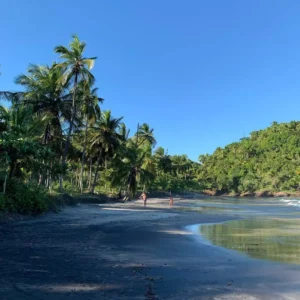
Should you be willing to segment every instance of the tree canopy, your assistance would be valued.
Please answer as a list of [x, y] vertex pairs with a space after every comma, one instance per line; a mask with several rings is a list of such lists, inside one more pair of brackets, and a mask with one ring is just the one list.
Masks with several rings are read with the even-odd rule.
[[[135, 198], [137, 192], [154, 190], [175, 191], [186, 189], [200, 189], [200, 185], [196, 182], [196, 169], [201, 164], [190, 161], [186, 156], [171, 156], [162, 148], [153, 149], [157, 143], [154, 130], [149, 124], [144, 123], [137, 126], [137, 130], [131, 135], [123, 121], [123, 117], [114, 117], [111, 111], [102, 111], [100, 106], [103, 100], [98, 93], [97, 82], [92, 72], [96, 57], [87, 58], [83, 56], [87, 45], [75, 35], [68, 47], [62, 46], [55, 47], [54, 52], [58, 54], [58, 61], [49, 66], [30, 64], [27, 72], [16, 77], [15, 83], [20, 86], [20, 91], [0, 91], [0, 99], [9, 101], [9, 108], [0, 105], [0, 210], [6, 208], [22, 211], [22, 206], [25, 202], [21, 194], [28, 190], [27, 196], [31, 199], [27, 204], [28, 211], [46, 206], [37, 206], [35, 197], [29, 197], [30, 191], [36, 194], [38, 190], [47, 193], [59, 192], [76, 193], [99, 193], [112, 194], [129, 199]], [[22, 192], [16, 196], [15, 186], [22, 186]]]
[[227, 193], [231, 192], [236, 193], [251, 192], [263, 190], [276, 191], [298, 191], [300, 188], [300, 122], [292, 121], [292, 122], [279, 124], [276, 122], [266, 129], [252, 132], [249, 137], [243, 138], [239, 141], [228, 145], [223, 148], [217, 148], [212, 155], [199, 155], [199, 161], [201, 165], [199, 169], [198, 179], [205, 185], [207, 189], [215, 190]]

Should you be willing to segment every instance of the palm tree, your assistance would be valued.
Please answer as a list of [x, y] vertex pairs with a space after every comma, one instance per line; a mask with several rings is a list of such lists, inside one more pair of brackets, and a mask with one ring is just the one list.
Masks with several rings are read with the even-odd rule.
[[[120, 181], [121, 185], [127, 183], [127, 194], [130, 199], [135, 195], [137, 188], [138, 181], [144, 185], [144, 191], [146, 186], [150, 181], [154, 179], [154, 169], [155, 171], [154, 161], [152, 158], [151, 148], [155, 145], [156, 141], [153, 134], [153, 129], [150, 128], [148, 124], [144, 123], [142, 126], [138, 125], [137, 132], [132, 138], [128, 139], [128, 134], [127, 137], [127, 141], [123, 148], [121, 155], [121, 157], [123, 156], [116, 165], [116, 170], [117, 170], [114, 174], [115, 177], [113, 181], [116, 182]], [[126, 134], [126, 128], [122, 130]]]
[[28, 74], [21, 75], [16, 78], [15, 82], [25, 87], [25, 92], [22, 93], [22, 97], [19, 102], [33, 107], [33, 112], [39, 115], [47, 113], [51, 118], [45, 129], [45, 132], [43, 138], [45, 144], [49, 143], [51, 140], [56, 139], [61, 141], [63, 137], [63, 123], [70, 120], [71, 116], [70, 112], [72, 104], [72, 96], [68, 91], [69, 86], [67, 83], [63, 84], [60, 80], [62, 72], [64, 72], [64, 69], [60, 68], [56, 63], [51, 66], [47, 66], [29, 65]]
[[121, 192], [124, 185], [126, 185], [127, 195], [129, 199], [133, 198], [137, 190], [138, 182], [144, 185], [144, 190], [149, 183], [154, 179], [155, 168], [155, 164], [153, 158], [151, 154], [151, 145], [146, 148], [136, 147], [135, 140], [133, 139], [129, 139], [126, 145], [120, 152], [118, 156], [114, 165], [114, 171], [112, 175], [112, 183], [115, 185], [119, 184]]
[[86, 42], [81, 42], [77, 36], [73, 34], [72, 38], [74, 39], [70, 42], [69, 48], [62, 46], [57, 46], [54, 51], [59, 54], [64, 61], [58, 65], [61, 67], [66, 69], [62, 77], [62, 82], [74, 82], [72, 91], [73, 95], [72, 100], [71, 119], [66, 141], [65, 148], [63, 155], [62, 163], [63, 167], [66, 163], [66, 160], [68, 153], [70, 142], [71, 134], [73, 129], [74, 121], [76, 113], [76, 98], [78, 90], [78, 83], [81, 81], [86, 81], [92, 84], [94, 81], [94, 76], [89, 72], [93, 68], [96, 57], [86, 58], [82, 56], [86, 46]]
[[159, 174], [159, 170], [160, 171], [165, 174], [166, 173], [170, 173], [172, 170], [172, 161], [170, 156], [165, 152], [164, 148], [160, 147], [158, 148], [157, 148], [154, 154], [154, 155], [156, 162], [156, 170]]
[[9, 165], [9, 172], [8, 177], [11, 178], [17, 174], [21, 174], [22, 173], [21, 169], [25, 167], [25, 162], [31, 164], [34, 159], [44, 156], [48, 149], [42, 146], [39, 142], [40, 135], [49, 121], [49, 116], [47, 115], [37, 117], [33, 112], [32, 107], [27, 107], [23, 105], [19, 105], [11, 108], [5, 108], [4, 106], [0, 106], [0, 153], [6, 157], [6, 161]]
[[[137, 131], [132, 140], [136, 142], [131, 145], [134, 145], [136, 149], [135, 150], [135, 163], [133, 163], [129, 177], [128, 182], [128, 190], [130, 195], [133, 196], [136, 190], [136, 184], [132, 184], [137, 182], [137, 176], [140, 175], [140, 181], [144, 181], [146, 184], [146, 178], [152, 178], [151, 172], [148, 172], [147, 168], [145, 167], [147, 164], [151, 165], [153, 161], [152, 158], [152, 153], [151, 149], [155, 146], [156, 140], [153, 133], [155, 131], [146, 123], [141, 124], [143, 125], [138, 125]], [[145, 190], [145, 184], [143, 189]], [[154, 169], [151, 170], [154, 171]]]
[[[61, 149], [63, 148], [64, 138], [63, 132], [65, 121], [69, 122], [71, 118], [72, 96], [69, 91], [69, 85], [67, 82], [63, 83], [60, 79], [65, 70], [65, 67], [54, 64], [50, 66], [29, 65], [27, 74], [23, 74], [18, 76], [15, 81], [16, 83], [21, 85], [25, 88], [25, 92], [19, 92], [15, 93], [9, 92], [0, 92], [0, 97], [6, 100], [10, 100], [14, 106], [21, 104], [28, 107], [32, 107], [32, 112], [40, 116], [46, 114], [48, 115], [48, 124], [44, 128], [44, 132], [40, 139], [45, 144], [49, 144], [51, 141], [51, 146], [55, 152], [59, 154], [58, 157], [62, 155]], [[43, 172], [49, 174], [49, 169], [43, 170], [40, 176], [43, 177]]]
[[124, 143], [125, 142], [128, 140], [130, 132], [129, 128], [128, 130], [125, 123], [121, 123], [119, 130], [119, 135], [120, 133], [121, 139]]
[[20, 103], [23, 98], [24, 93], [22, 92], [16, 92], [4, 91], [0, 91], [0, 100], [3, 100], [8, 101], [12, 103], [12, 105], [14, 105], [18, 103]]
[[81, 112], [83, 113], [85, 121], [84, 122], [85, 129], [84, 134], [84, 139], [81, 163], [80, 187], [81, 193], [83, 193], [83, 175], [85, 159], [87, 143], [87, 136], [89, 125], [93, 125], [97, 118], [101, 117], [101, 111], [99, 105], [100, 101], [102, 104], [103, 99], [98, 97], [97, 94], [98, 88], [92, 88], [91, 84], [87, 82], [82, 82], [79, 88], [79, 96], [81, 100], [82, 106]]
[[156, 143], [156, 139], [154, 137], [154, 133], [153, 135], [154, 129], [151, 129], [149, 125], [145, 123], [141, 125], [138, 125], [138, 128], [134, 138], [136, 141], [136, 146], [139, 147], [144, 144], [149, 144], [153, 147]]
[[105, 157], [112, 157], [116, 150], [120, 144], [121, 137], [117, 130], [119, 129], [122, 118], [113, 118], [111, 115], [111, 111], [104, 111], [101, 115], [101, 119], [97, 120], [93, 128], [91, 128], [91, 147], [96, 153], [97, 158], [96, 165], [96, 169], [93, 184], [90, 192], [93, 193], [97, 182], [99, 169], [101, 162], [103, 162]]

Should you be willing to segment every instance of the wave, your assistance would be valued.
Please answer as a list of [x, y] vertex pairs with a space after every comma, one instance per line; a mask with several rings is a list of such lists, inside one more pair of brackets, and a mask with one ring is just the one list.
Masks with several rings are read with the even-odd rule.
[[295, 206], [300, 207], [300, 200], [298, 199], [281, 199], [280, 201], [290, 206]]

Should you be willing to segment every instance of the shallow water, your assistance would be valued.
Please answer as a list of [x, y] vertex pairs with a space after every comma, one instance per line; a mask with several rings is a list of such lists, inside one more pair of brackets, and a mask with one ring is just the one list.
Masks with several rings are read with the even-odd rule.
[[196, 200], [185, 203], [178, 203], [179, 209], [187, 209], [198, 210], [202, 213], [229, 214], [242, 219], [216, 224], [203, 224], [198, 226], [198, 231], [201, 236], [215, 245], [242, 252], [254, 258], [264, 259], [288, 263], [300, 264], [300, 206], [300, 200], [296, 199], [246, 199], [210, 198], [208, 199]]
[[240, 217], [253, 217], [262, 216], [290, 218], [289, 217], [295, 218], [298, 214], [300, 218], [300, 199], [268, 198], [241, 198], [219, 197], [209, 197], [211, 198], [199, 199], [192, 199], [179, 201], [175, 201], [175, 208], [181, 210], [190, 210], [202, 212], [233, 215]]

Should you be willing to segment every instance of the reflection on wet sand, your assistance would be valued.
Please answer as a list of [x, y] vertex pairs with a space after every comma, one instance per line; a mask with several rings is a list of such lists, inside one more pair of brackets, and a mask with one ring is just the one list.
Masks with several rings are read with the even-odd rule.
[[266, 259], [271, 260], [289, 263], [295, 263], [300, 264], [300, 219], [286, 219], [274, 218], [272, 219], [260, 219], [238, 220], [228, 222], [219, 224], [205, 225], [201, 225], [199, 228], [200, 233], [214, 244], [220, 246], [243, 252], [254, 258]]
[[174, 208], [176, 209], [185, 211], [189, 211], [202, 212], [225, 212], [223, 211], [231, 212], [236, 210], [240, 210], [237, 208], [228, 208], [224, 207], [210, 206], [194, 206], [196, 207], [188, 206], [178, 206]]

